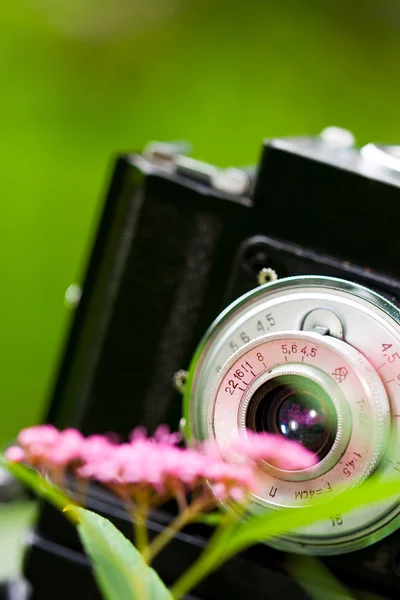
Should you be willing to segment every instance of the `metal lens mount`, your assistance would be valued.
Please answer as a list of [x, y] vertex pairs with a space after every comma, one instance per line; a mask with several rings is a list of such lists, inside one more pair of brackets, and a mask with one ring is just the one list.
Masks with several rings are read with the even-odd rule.
[[[190, 369], [185, 395], [186, 434], [193, 444], [211, 437], [235, 461], [233, 442], [237, 435], [245, 436], [248, 428], [277, 433], [299, 441], [317, 453], [320, 460], [313, 468], [299, 471], [282, 470], [263, 462], [258, 471], [259, 492], [253, 498], [254, 511], [304, 506], [314, 497], [331, 497], [347, 487], [357, 485], [375, 471], [381, 477], [394, 476], [400, 465], [400, 310], [371, 290], [342, 280], [309, 276], [284, 279], [260, 287], [240, 298], [225, 310], [210, 328], [197, 350]], [[319, 522], [274, 540], [272, 544], [281, 549], [318, 554], [341, 553], [365, 546], [387, 535], [400, 524], [400, 504], [391, 500], [340, 516], [340, 527], [335, 521]]]

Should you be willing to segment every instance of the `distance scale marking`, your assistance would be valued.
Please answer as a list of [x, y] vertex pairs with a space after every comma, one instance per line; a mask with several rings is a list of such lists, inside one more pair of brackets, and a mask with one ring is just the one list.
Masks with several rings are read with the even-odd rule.
[[[303, 349], [309, 349], [307, 360], [307, 364], [330, 376], [339, 365], [345, 365], [349, 374], [341, 384], [335, 383], [344, 396], [351, 395], [359, 398], [361, 402], [351, 404], [351, 420], [354, 424], [358, 423], [362, 434], [358, 438], [351, 436], [342, 455], [337, 458], [337, 462], [329, 470], [316, 477], [311, 471], [307, 480], [307, 471], [302, 472], [306, 478], [301, 481], [289, 481], [285, 479], [289, 472], [278, 470], [266, 464], [263, 470], [259, 472], [260, 491], [255, 500], [264, 505], [269, 504], [271, 508], [305, 505], [314, 495], [333, 494], [345, 483], [354, 484], [364, 478], [376, 453], [376, 438], [374, 401], [369, 398], [361, 380], [348, 360], [337, 348], [333, 349], [326, 345], [331, 342], [321, 337], [321, 341], [317, 343], [314, 335], [303, 332], [289, 332], [276, 335], [266, 341], [260, 338], [237, 352], [220, 373], [223, 377], [217, 389], [209, 417], [209, 422], [212, 427], [210, 434], [222, 448], [229, 451], [230, 445], [235, 435], [239, 433], [240, 427], [237, 416], [246, 393], [261, 375], [283, 364], [283, 357], [288, 355], [288, 363], [284, 363], [285, 368], [298, 364], [297, 358]], [[225, 431], [231, 431], [234, 435], [226, 436]], [[255, 374], [249, 378], [250, 369]], [[222, 422], [223, 428], [219, 427]]]
[[[390, 448], [391, 460], [388, 461], [388, 468], [398, 472], [398, 466], [393, 466], [400, 461], [400, 346], [398, 335], [395, 335], [388, 323], [384, 321], [370, 320], [371, 333], [363, 348], [362, 354], [367, 357], [377, 371], [385, 387], [390, 406], [390, 411], [387, 415], [388, 418], [392, 417], [394, 421], [391, 434], [387, 441]], [[261, 338], [256, 335], [252, 339], [250, 336], [259, 315], [256, 315], [240, 326], [241, 330], [246, 328], [249, 343]], [[338, 365], [331, 374], [339, 381], [348, 375], [343, 373], [343, 365]], [[362, 421], [366, 419], [361, 398], [359, 402], [359, 420]], [[281, 360], [287, 362], [293, 355], [288, 353], [282, 356]], [[302, 362], [310, 363], [307, 359], [314, 358], [310, 355], [305, 358], [302, 354]], [[379, 335], [378, 341], [374, 341], [374, 335]], [[280, 317], [274, 317], [275, 323]], [[222, 372], [220, 366], [217, 374]], [[221, 347], [220, 352], [225, 353]], [[242, 348], [247, 344], [243, 343]], [[231, 354], [228, 350], [227, 355]], [[368, 343], [371, 339], [372, 343]], [[264, 365], [264, 369], [268, 368]]]

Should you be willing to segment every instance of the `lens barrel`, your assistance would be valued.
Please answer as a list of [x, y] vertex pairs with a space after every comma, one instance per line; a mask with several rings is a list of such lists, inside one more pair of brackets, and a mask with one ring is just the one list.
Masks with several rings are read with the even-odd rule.
[[[230, 461], [243, 460], [235, 451], [236, 436], [246, 436], [248, 430], [271, 433], [297, 441], [317, 454], [319, 462], [310, 468], [296, 471], [281, 469], [265, 460], [258, 463], [257, 492], [253, 495], [251, 508], [254, 512], [289, 507], [300, 509], [314, 499], [328, 499], [362, 482], [373, 473], [377, 478], [396, 477], [400, 456], [400, 391], [399, 381], [400, 347], [400, 310], [378, 294], [353, 283], [333, 278], [308, 276], [283, 279], [260, 287], [241, 297], [223, 312], [210, 328], [201, 342], [191, 364], [185, 390], [185, 435], [195, 445], [211, 437]], [[281, 549], [318, 554], [334, 554], [355, 550], [387, 535], [400, 524], [400, 502], [393, 498], [342, 515], [341, 527], [335, 527], [329, 518], [267, 542]]]
[[256, 432], [277, 434], [300, 443], [313, 452], [322, 460], [332, 448], [337, 434], [337, 417], [335, 408], [327, 392], [317, 383], [300, 375], [282, 375], [269, 380], [263, 384], [254, 393], [248, 405], [246, 419], [246, 427]]

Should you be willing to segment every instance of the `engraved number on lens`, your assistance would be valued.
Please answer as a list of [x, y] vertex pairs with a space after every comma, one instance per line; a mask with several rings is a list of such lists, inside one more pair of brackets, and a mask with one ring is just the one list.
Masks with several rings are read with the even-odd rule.
[[[329, 498], [359, 484], [376, 471], [383, 477], [394, 475], [400, 461], [400, 310], [372, 291], [342, 280], [309, 276], [279, 280], [252, 291], [233, 303], [211, 327], [202, 342], [191, 367], [186, 392], [186, 416], [193, 445], [211, 437], [233, 461], [239, 458], [235, 455], [233, 441], [237, 435], [246, 436], [248, 430], [263, 432], [299, 442], [318, 456], [318, 462], [312, 468], [297, 471], [279, 469], [265, 461], [260, 463], [257, 475], [259, 491], [252, 498], [254, 511], [294, 507], [299, 510], [316, 498]], [[318, 554], [342, 553], [364, 546], [388, 534], [400, 525], [400, 503], [396, 498], [344, 514], [332, 515], [329, 520], [318, 522], [267, 542], [281, 549]], [[306, 318], [311, 313], [315, 331]], [[310, 328], [301, 330], [304, 323]]]

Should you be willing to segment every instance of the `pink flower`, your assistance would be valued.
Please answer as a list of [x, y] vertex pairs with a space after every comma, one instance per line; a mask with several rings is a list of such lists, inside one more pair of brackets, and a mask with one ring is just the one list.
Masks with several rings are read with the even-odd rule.
[[176, 432], [172, 433], [170, 432], [170, 428], [166, 425], [159, 425], [155, 431], [154, 435], [154, 439], [159, 442], [174, 446], [178, 444], [182, 441], [182, 437], [180, 433]]
[[180, 482], [186, 486], [195, 486], [203, 475], [204, 459], [199, 453], [190, 449], [170, 448], [166, 449], [163, 458], [163, 469], [165, 476], [173, 481]]
[[52, 449], [59, 439], [60, 433], [56, 428], [50, 425], [41, 425], [23, 429], [18, 435], [17, 440], [24, 451], [26, 462], [34, 466], [47, 462], [49, 454], [51, 454]]
[[247, 437], [241, 437], [234, 445], [235, 450], [246, 460], [239, 463], [229, 462], [224, 458], [215, 442], [207, 441], [198, 450], [177, 447], [168, 429], [163, 428], [157, 432], [157, 437], [147, 438], [144, 429], [137, 429], [132, 433], [130, 442], [126, 444], [114, 445], [101, 436], [94, 436], [83, 443], [87, 448], [80, 453], [84, 463], [77, 471], [79, 476], [96, 480], [132, 497], [146, 488], [150, 494], [168, 495], [173, 496], [178, 493], [188, 493], [201, 486], [205, 481], [209, 482], [214, 493], [221, 500], [231, 498], [241, 502], [248, 493], [255, 492], [257, 483], [254, 465], [260, 460], [264, 460], [282, 469], [291, 470], [308, 468], [317, 462], [316, 457], [299, 444], [278, 436], [248, 432]]
[[147, 432], [146, 428], [142, 426], [138, 426], [131, 432], [129, 438], [131, 442], [140, 439], [147, 439]]
[[54, 426], [50, 425], [39, 425], [28, 428], [21, 430], [18, 436], [17, 440], [19, 444], [23, 447], [28, 448], [36, 444], [48, 446], [56, 442], [60, 434], [60, 433]]
[[144, 493], [150, 502], [156, 498], [176, 497], [181, 500], [184, 495], [201, 489], [207, 481], [217, 500], [231, 499], [237, 502], [243, 502], [247, 495], [256, 491], [257, 477], [255, 466], [258, 461], [263, 460], [285, 470], [306, 469], [317, 462], [316, 457], [299, 444], [276, 435], [260, 434], [248, 431], [246, 436], [239, 437], [231, 447], [236, 452], [230, 456], [224, 456], [215, 441], [207, 440], [197, 449], [179, 447], [180, 435], [171, 432], [167, 426], [160, 426], [152, 437], [148, 437], [145, 428], [138, 427], [132, 432], [129, 443], [118, 443], [106, 435], [92, 435], [85, 438], [75, 429], [60, 431], [48, 424], [22, 430], [18, 437], [19, 446], [10, 447], [6, 455], [7, 459], [14, 462], [24, 462], [36, 468], [44, 468], [56, 477], [66, 468], [70, 468], [78, 477], [99, 482], [125, 498], [143, 498]]
[[115, 460], [108, 460], [97, 463], [88, 463], [78, 467], [76, 470], [77, 475], [82, 478], [97, 481], [104, 484], [119, 484], [119, 479], [118, 475], [119, 467]]
[[315, 465], [318, 461], [317, 456], [299, 443], [285, 438], [280, 435], [257, 433], [248, 430], [246, 436], [239, 437], [234, 444], [234, 450], [247, 460], [258, 461], [263, 460], [282, 470], [300, 470], [309, 468]]
[[83, 462], [89, 462], [97, 459], [97, 460], [101, 461], [109, 456], [110, 451], [115, 444], [112, 442], [108, 436], [98, 435], [92, 435], [83, 439], [80, 448], [80, 457]]
[[79, 459], [81, 454], [81, 451], [84, 439], [81, 433], [76, 430], [71, 428], [60, 432], [59, 436], [55, 443], [49, 448], [46, 456], [45, 457], [48, 462], [54, 466], [63, 467]]
[[80, 454], [84, 438], [77, 430], [71, 428], [60, 432], [53, 425], [40, 425], [22, 430], [17, 438], [21, 450], [24, 454], [23, 461], [35, 467], [44, 467], [50, 470], [53, 468], [58, 469], [65, 467], [80, 459]]
[[232, 489], [240, 488], [248, 492], [255, 491], [256, 487], [256, 481], [253, 469], [251, 465], [242, 465], [226, 463], [221, 459], [207, 464], [204, 470], [204, 476], [211, 484], [224, 485], [228, 493]]
[[163, 424], [158, 426], [154, 433], [153, 437], [148, 438], [146, 428], [141, 426], [136, 427], [131, 433], [129, 437], [131, 442], [135, 441], [139, 439], [146, 439], [150, 441], [161, 442], [170, 445], [174, 446], [180, 443], [182, 440], [181, 434], [177, 432], [171, 433], [170, 429], [167, 425]]
[[216, 446], [210, 443], [205, 446], [207, 451], [183, 448], [175, 446], [176, 440], [166, 428], [158, 431], [157, 438], [147, 438], [141, 430], [134, 432], [128, 444], [113, 445], [99, 437], [84, 441], [82, 455], [83, 463], [76, 471], [79, 477], [96, 480], [125, 496], [133, 498], [138, 494], [142, 495], [145, 490], [151, 497], [155, 495], [168, 496], [180, 496], [201, 487], [208, 480], [216, 488], [219, 498], [243, 498], [250, 490], [254, 489], [254, 478], [252, 468], [248, 465], [238, 465], [225, 462]]
[[233, 486], [231, 487], [226, 486], [224, 483], [218, 483], [212, 486], [212, 491], [216, 498], [220, 501], [225, 501], [231, 499], [238, 503], [243, 503], [246, 498], [246, 493], [243, 488]]
[[17, 446], [12, 446], [8, 448], [7, 448], [5, 452], [5, 457], [9, 462], [16, 463], [24, 462], [26, 457], [24, 451], [21, 447]]

